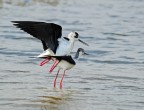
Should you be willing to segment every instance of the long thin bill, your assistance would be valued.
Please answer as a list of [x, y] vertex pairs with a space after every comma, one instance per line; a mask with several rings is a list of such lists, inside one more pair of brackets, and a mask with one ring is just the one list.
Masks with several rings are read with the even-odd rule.
[[84, 55], [91, 55], [89, 54], [84, 52]]
[[88, 46], [90, 46], [88, 44], [83, 41], [79, 39], [78, 39], [80, 42]]

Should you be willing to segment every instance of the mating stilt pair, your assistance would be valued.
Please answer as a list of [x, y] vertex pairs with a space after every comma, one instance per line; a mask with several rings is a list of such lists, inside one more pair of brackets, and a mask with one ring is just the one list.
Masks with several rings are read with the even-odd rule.
[[[39, 22], [33, 21], [12, 21], [16, 27], [17, 27], [31, 35], [36, 38], [40, 40], [42, 43], [44, 51], [41, 56], [43, 56], [39, 58], [45, 57], [43, 58], [48, 58], [44, 56], [50, 55], [49, 56], [51, 57], [47, 59], [55, 58], [58, 59], [60, 62], [58, 64], [58, 65], [62, 65], [62, 67], [65, 71], [66, 70], [65, 67], [63, 67], [65, 64], [63, 63], [62, 64], [60, 63], [62, 60], [62, 62], [68, 61], [72, 62], [72, 65], [67, 67], [67, 68], [71, 68], [71, 66], [76, 64], [75, 63], [73, 59], [71, 58], [70, 53], [72, 50], [75, 42], [78, 41], [79, 41], [84, 44], [88, 46], [88, 44], [79, 39], [79, 36], [77, 32], [70, 32], [67, 37], [61, 37], [62, 35], [62, 27], [59, 25], [52, 23]], [[41, 65], [42, 66], [50, 60], [46, 60], [42, 62]], [[49, 49], [51, 52], [50, 51], [45, 51]], [[58, 57], [54, 57], [54, 55], [56, 56]], [[65, 56], [69, 56], [65, 58]], [[62, 85], [62, 80], [61, 83]], [[48, 54], [46, 53], [48, 52]], [[63, 76], [64, 78], [64, 75]]]

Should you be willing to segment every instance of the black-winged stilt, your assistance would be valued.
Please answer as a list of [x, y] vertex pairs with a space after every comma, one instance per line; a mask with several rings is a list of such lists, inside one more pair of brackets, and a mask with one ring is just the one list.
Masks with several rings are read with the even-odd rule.
[[[16, 27], [17, 27], [26, 32], [34, 37], [38, 38], [42, 42], [43, 48], [45, 51], [37, 57], [40, 57], [44, 55], [53, 55], [53, 54], [61, 56], [66, 55], [70, 55], [71, 50], [72, 51], [74, 44], [75, 41], [79, 41], [88, 46], [88, 44], [79, 39], [78, 36], [79, 36], [77, 32], [73, 32], [69, 33], [67, 37], [65, 37], [61, 38], [62, 34], [62, 27], [59, 25], [52, 23], [39, 22], [33, 21], [12, 21]], [[40, 67], [41, 66], [48, 62], [51, 58], [52, 57], [47, 57], [45, 60], [40, 63]], [[49, 53], [49, 49], [51, 50]]]
[[[54, 63], [51, 67], [49, 72], [52, 72], [57, 65], [59, 67], [58, 71], [54, 80], [54, 89], [56, 86], [56, 82], [60, 69], [63, 69], [64, 70], [60, 83], [60, 89], [62, 89], [62, 83], [65, 75], [65, 71], [70, 69], [74, 67], [76, 65], [76, 61], [74, 60], [78, 60], [80, 56], [86, 54], [87, 55], [89, 54], [85, 53], [84, 49], [80, 48], [79, 48], [76, 53], [74, 58], [73, 59], [71, 55], [65, 56], [50, 56], [52, 57], [57, 59], [57, 62], [54, 62]], [[45, 55], [42, 57], [49, 57], [49, 56], [45, 56]]]

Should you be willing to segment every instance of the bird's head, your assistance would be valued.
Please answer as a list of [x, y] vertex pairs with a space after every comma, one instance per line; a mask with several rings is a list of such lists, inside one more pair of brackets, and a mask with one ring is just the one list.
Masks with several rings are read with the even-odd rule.
[[76, 51], [75, 58], [78, 59], [80, 58], [78, 57], [81, 57], [83, 55], [90, 55], [88, 54], [87, 54], [83, 48], [78, 48], [77, 53]]
[[79, 34], [76, 32], [71, 32], [68, 34], [68, 38], [72, 41], [78, 41]]
[[89, 45], [80, 39], [79, 38], [79, 34], [76, 32], [70, 32], [68, 35], [68, 37], [70, 40], [76, 42], [74, 41], [78, 41], [88, 46], [89, 46]]

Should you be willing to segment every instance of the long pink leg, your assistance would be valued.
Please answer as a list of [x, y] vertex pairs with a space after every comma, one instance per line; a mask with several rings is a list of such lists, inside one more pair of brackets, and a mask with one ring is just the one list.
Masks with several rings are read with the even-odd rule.
[[56, 86], [56, 82], [60, 69], [59, 69], [54, 80], [54, 89]]
[[65, 71], [64, 69], [64, 72], [62, 76], [62, 78], [60, 82], [60, 89], [62, 89], [62, 84], [65, 74], [66, 69]]
[[55, 60], [49, 71], [51, 73], [58, 64], [60, 62], [57, 60]]
[[42, 66], [50, 61], [52, 59], [49, 57], [47, 58], [40, 63], [39, 66]]

